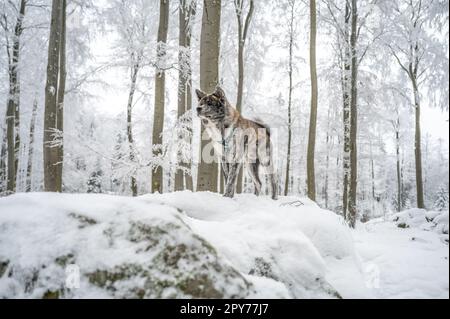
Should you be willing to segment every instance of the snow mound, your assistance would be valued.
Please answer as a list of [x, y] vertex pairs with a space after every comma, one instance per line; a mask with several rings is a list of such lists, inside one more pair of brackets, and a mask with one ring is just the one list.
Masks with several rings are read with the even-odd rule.
[[[0, 199], [0, 298], [256, 298], [343, 298], [369, 296], [355, 251], [351, 233], [341, 218], [331, 212], [323, 210], [309, 200], [294, 198], [283, 198], [279, 202], [246, 194], [230, 199], [211, 193], [182, 192], [162, 195], [148, 195], [137, 198], [97, 195], [41, 194], [20, 194]], [[72, 269], [79, 271], [79, 287], [67, 286]]]
[[[250, 285], [245, 278], [218, 256], [214, 248], [193, 232], [174, 208], [150, 204], [124, 198], [104, 196], [34, 194], [13, 196], [0, 201], [0, 262], [3, 266], [0, 273], [0, 297], [39, 298], [87, 298], [91, 297], [118, 298], [242, 298], [249, 294]], [[66, 267], [70, 264], [79, 267], [81, 274], [80, 289], [66, 289]]]
[[427, 211], [423, 209], [419, 209], [411, 209], [398, 213], [392, 215], [391, 220], [400, 228], [417, 228], [428, 231], [433, 231], [439, 234], [443, 234], [446, 239], [446, 242], [448, 242], [449, 227], [449, 211], [444, 211], [440, 212], [436, 211]]

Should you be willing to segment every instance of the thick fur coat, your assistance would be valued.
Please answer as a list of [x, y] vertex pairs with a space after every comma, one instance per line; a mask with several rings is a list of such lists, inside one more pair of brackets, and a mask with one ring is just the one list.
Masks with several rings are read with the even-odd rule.
[[[277, 198], [277, 187], [276, 176], [274, 171], [273, 152], [270, 130], [266, 125], [246, 119], [233, 107], [229, 103], [224, 92], [221, 88], [217, 88], [214, 93], [208, 94], [200, 90], [196, 90], [198, 101], [197, 114], [204, 125], [207, 136], [201, 138], [209, 138], [220, 160], [225, 182], [225, 196], [230, 197], [234, 197], [237, 177], [241, 168], [244, 163], [248, 173], [255, 186], [255, 192], [258, 196], [261, 192], [260, 167], [269, 177], [273, 200]], [[209, 153], [204, 155], [202, 151], [202, 156], [208, 156]]]

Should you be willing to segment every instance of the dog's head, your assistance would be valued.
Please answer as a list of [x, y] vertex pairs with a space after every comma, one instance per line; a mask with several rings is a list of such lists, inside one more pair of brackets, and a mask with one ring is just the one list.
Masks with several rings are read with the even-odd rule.
[[214, 93], [208, 94], [202, 91], [197, 89], [196, 93], [198, 100], [197, 115], [204, 121], [210, 121], [214, 123], [221, 121], [225, 118], [226, 114], [226, 110], [227, 102], [225, 94], [223, 90], [218, 86]]

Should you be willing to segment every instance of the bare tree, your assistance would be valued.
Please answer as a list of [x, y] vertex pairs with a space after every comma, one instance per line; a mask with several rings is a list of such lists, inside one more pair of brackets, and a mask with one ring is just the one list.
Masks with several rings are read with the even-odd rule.
[[0, 150], [0, 194], [4, 193], [6, 189], [7, 177], [7, 164], [6, 160], [7, 154], [7, 136], [6, 125], [2, 130], [2, 140]]
[[[437, 74], [444, 68], [448, 68], [448, 61], [446, 65], [440, 65], [449, 59], [443, 57], [446, 56], [448, 49], [442, 46], [436, 45], [435, 41], [429, 38], [426, 31], [428, 22], [429, 23], [433, 20], [431, 12], [435, 11], [433, 7], [435, 1], [427, 1], [419, 0], [417, 1], [403, 1], [392, 3], [388, 10], [390, 15], [392, 11], [396, 18], [393, 26], [394, 30], [390, 36], [395, 36], [395, 40], [387, 44], [393, 56], [401, 69], [407, 76], [410, 81], [413, 94], [413, 99], [412, 103], [415, 111], [415, 141], [414, 145], [415, 155], [415, 167], [417, 207], [421, 208], [425, 208], [424, 195], [423, 171], [422, 166], [421, 117], [421, 102], [420, 85]], [[436, 56], [443, 56], [437, 64]], [[437, 84], [444, 82], [437, 80]]]
[[[169, 0], [160, 0], [160, 8], [159, 23], [157, 41], [157, 55], [155, 81], [155, 100], [153, 124], [152, 144], [155, 146], [162, 145], [163, 139], [162, 135], [164, 127], [165, 97], [165, 69], [160, 67], [166, 56], [166, 46], [169, 22]], [[163, 171], [161, 166], [159, 166], [152, 171], [152, 193], [156, 192], [163, 193]], [[154, 156], [159, 156], [163, 150], [160, 149], [154, 149]]]
[[57, 129], [60, 134], [61, 143], [56, 146], [57, 152], [57, 166], [56, 164], [57, 176], [56, 181], [58, 182], [57, 187], [61, 192], [63, 189], [63, 173], [64, 151], [64, 103], [66, 91], [66, 74], [67, 76], [66, 67], [66, 14], [67, 0], [62, 0], [61, 25], [60, 43], [59, 64], [59, 76], [58, 91], [57, 102], [56, 119]]
[[[127, 109], [127, 137], [129, 148], [129, 158], [131, 162], [134, 162], [136, 157], [134, 144], [132, 115], [133, 111], [133, 105], [134, 97], [136, 90], [137, 79], [139, 71], [140, 70], [143, 56], [143, 52], [139, 52], [136, 54], [132, 54], [131, 58], [134, 63], [130, 70], [130, 88], [128, 96]], [[133, 172], [131, 176], [131, 181], [130, 185], [132, 196], [138, 196], [138, 189], [136, 177]]]
[[[178, 118], [179, 118], [192, 109], [192, 83], [191, 52], [191, 23], [196, 13], [196, 1], [180, 0], [179, 13], [179, 67], [180, 65], [178, 84]], [[176, 171], [175, 178], [175, 190], [180, 191], [186, 189], [193, 191], [193, 184], [192, 175], [186, 174], [180, 169]], [[191, 162], [187, 163], [181, 163], [187, 168], [191, 169]]]
[[285, 185], [284, 190], [284, 194], [286, 197], [289, 193], [290, 178], [291, 160], [292, 133], [292, 105], [293, 83], [293, 53], [295, 37], [295, 10], [296, 0], [288, 0], [289, 10], [289, 15], [288, 26], [289, 46], [288, 44], [289, 52], [288, 73], [289, 81], [288, 104], [288, 140], [287, 149], [286, 168]]
[[[23, 31], [23, 23], [27, 4], [26, 0], [21, 0], [19, 8], [15, 8], [17, 16], [13, 31], [10, 30], [8, 18], [5, 11], [0, 18], [0, 24], [5, 34], [7, 56], [8, 60], [9, 88], [7, 106], [6, 122], [7, 160], [7, 190], [10, 194], [16, 191], [16, 185], [19, 153], [20, 149], [20, 88], [19, 67], [20, 61], [21, 39]], [[11, 1], [13, 7], [14, 5]]]
[[65, 32], [66, 0], [52, 0], [52, 7], [50, 31], [48, 54], [47, 77], [45, 92], [44, 136], [44, 185], [45, 191], [58, 192], [62, 192], [62, 152], [63, 142], [62, 137], [63, 131], [58, 130], [62, 127], [63, 97], [65, 90], [64, 84], [65, 80], [65, 65], [61, 65], [65, 62]]
[[[245, 0], [234, 0], [235, 10], [237, 19], [238, 29], [238, 86], [236, 107], [239, 112], [242, 112], [243, 93], [244, 85], [244, 72], [245, 68], [244, 53], [245, 45], [252, 17], [254, 10], [254, 0], [249, 0], [249, 8], [244, 20], [244, 4]], [[237, 194], [242, 193], [243, 179], [243, 168], [241, 167], [237, 180], [237, 185], [236, 190]]]
[[356, 223], [357, 211], [356, 201], [357, 193], [358, 167], [357, 168], [358, 160], [357, 153], [358, 109], [358, 54], [357, 50], [358, 32], [358, 13], [357, 0], [351, 0], [351, 28], [350, 41], [351, 63], [351, 73], [350, 90], [351, 94], [350, 111], [350, 180], [348, 192], [348, 221], [350, 226], [354, 228]]
[[32, 171], [34, 151], [35, 131], [36, 122], [38, 107], [38, 103], [36, 99], [35, 99], [33, 103], [33, 107], [31, 119], [30, 124], [29, 138], [28, 157], [27, 165], [26, 178], [26, 192], [30, 192], [32, 189], [32, 177], [33, 169]]
[[315, 155], [316, 133], [317, 119], [318, 97], [317, 69], [316, 62], [316, 45], [317, 23], [316, 0], [310, 0], [310, 65], [311, 87], [311, 106], [310, 117], [309, 134], [307, 160], [307, 177], [308, 197], [312, 200], [316, 200], [315, 171]]
[[[200, 57], [200, 86], [202, 91], [207, 92], [214, 92], [215, 88], [219, 82], [219, 67], [220, 45], [220, 32], [221, 10], [221, 0], [204, 0], [202, 23]], [[218, 188], [218, 165], [216, 160], [209, 163], [205, 162], [203, 156], [200, 156], [200, 161], [198, 170], [197, 191], [206, 191], [217, 192]], [[204, 129], [202, 126], [201, 143], [201, 153], [209, 142], [204, 136]]]

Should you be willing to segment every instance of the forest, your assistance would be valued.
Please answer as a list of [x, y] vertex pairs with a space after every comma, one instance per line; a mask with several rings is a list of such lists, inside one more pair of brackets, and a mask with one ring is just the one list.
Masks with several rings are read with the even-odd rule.
[[[35, 199], [41, 205], [51, 193], [76, 194], [101, 194], [120, 197], [159, 198], [188, 207], [186, 196], [222, 211], [210, 194], [224, 194], [226, 186], [220, 161], [206, 162], [201, 152], [209, 152], [210, 139], [203, 138], [205, 129], [196, 112], [198, 104], [196, 89], [212, 94], [219, 86], [225, 93], [229, 103], [244, 117], [261, 121], [270, 128], [278, 192], [283, 206], [314, 205], [342, 217], [350, 228], [406, 211], [434, 212], [433, 217], [446, 211], [446, 240], [448, 244], [449, 166], [449, 0], [24, 0], [0, 0], [0, 106], [0, 197], [7, 208], [12, 198]], [[254, 186], [244, 166], [236, 180], [236, 202], [251, 205]], [[262, 197], [269, 199], [270, 180], [262, 174]], [[396, 215], [399, 229], [413, 226], [399, 222], [403, 218]], [[448, 298], [448, 272], [445, 279]]]
[[[194, 103], [192, 90], [198, 87], [211, 93], [218, 83], [227, 91], [232, 105], [244, 114], [258, 115], [277, 131], [277, 167], [280, 193], [306, 195], [331, 210], [365, 219], [378, 216], [387, 210], [401, 210], [412, 207], [432, 208], [448, 201], [448, 140], [445, 136], [448, 126], [448, 1], [312, 1], [309, 6], [303, 1], [205, 1], [132, 1], [23, 1], [3, 1], [2, 8], [1, 96], [5, 106], [1, 115], [2, 139], [0, 170], [0, 190], [2, 194], [33, 191], [108, 193], [134, 196], [151, 192], [171, 192], [177, 190], [220, 191], [219, 169], [199, 162], [199, 122], [190, 111]], [[433, 136], [422, 128], [421, 116], [431, 108], [439, 108], [447, 122], [441, 121], [442, 134]], [[237, 185], [238, 192], [253, 192], [242, 172]], [[210, 179], [208, 186], [196, 187], [203, 174]], [[205, 17], [209, 5], [214, 17]]]

